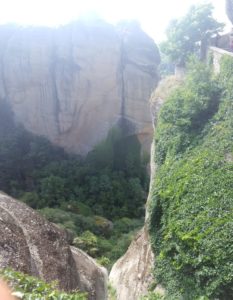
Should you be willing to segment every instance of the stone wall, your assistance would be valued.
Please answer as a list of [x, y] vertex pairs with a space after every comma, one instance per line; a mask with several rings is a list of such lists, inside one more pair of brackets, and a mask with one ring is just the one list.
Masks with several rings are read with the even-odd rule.
[[209, 52], [213, 59], [213, 64], [215, 73], [219, 73], [220, 71], [220, 61], [222, 57], [222, 56], [227, 55], [231, 56], [232, 58], [233, 56], [233, 52], [226, 51], [226, 50], [215, 47], [210, 47], [209, 50]]

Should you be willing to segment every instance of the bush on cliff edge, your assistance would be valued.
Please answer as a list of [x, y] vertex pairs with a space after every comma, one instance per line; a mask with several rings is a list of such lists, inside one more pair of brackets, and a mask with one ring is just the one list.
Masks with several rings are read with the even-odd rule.
[[233, 299], [233, 221], [233, 80], [233, 59], [225, 56], [222, 61], [221, 72], [217, 78], [213, 77], [209, 68], [199, 63], [193, 63], [183, 87], [177, 89], [168, 99], [160, 113], [156, 135], [156, 160], [158, 164], [158, 168], [153, 190], [151, 210], [150, 229], [154, 251], [156, 256], [155, 273], [157, 281], [163, 284], [167, 291], [167, 299]]

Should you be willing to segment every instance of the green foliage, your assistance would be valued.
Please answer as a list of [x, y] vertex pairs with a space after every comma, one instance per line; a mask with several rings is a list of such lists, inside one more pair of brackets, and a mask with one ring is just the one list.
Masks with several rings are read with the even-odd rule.
[[170, 96], [164, 105], [159, 116], [159, 122], [155, 139], [156, 145], [156, 161], [160, 164], [170, 157], [178, 156], [184, 152], [188, 147], [192, 147], [195, 143], [196, 139], [207, 122], [211, 118], [218, 108], [219, 101], [220, 89], [216, 82], [212, 80], [211, 69], [206, 67], [204, 64], [193, 59], [189, 63], [188, 68], [189, 66], [186, 79], [183, 85], [175, 90]]
[[109, 269], [116, 260], [125, 253], [137, 231], [140, 229], [143, 224], [143, 220], [140, 221], [132, 220], [128, 227], [127, 234], [126, 231], [126, 227], [119, 227], [119, 221], [118, 223], [118, 227], [114, 228], [109, 238], [107, 238], [100, 235], [96, 235], [90, 231], [85, 231], [80, 235], [74, 239], [73, 244], [87, 253], [91, 256], [97, 259], [98, 262], [103, 265]]
[[65, 201], [66, 197], [65, 183], [65, 179], [58, 176], [52, 175], [48, 175], [50, 176], [41, 179], [40, 188], [41, 190], [40, 195], [43, 200], [42, 201], [48, 206], [52, 207], [58, 205], [63, 202]]
[[97, 259], [97, 262], [101, 265], [107, 268], [111, 263], [110, 259], [104, 256], [101, 256], [101, 257]]
[[156, 255], [155, 274], [157, 280], [164, 285], [168, 293], [167, 299], [233, 299], [233, 267], [232, 263], [233, 225], [232, 221], [233, 215], [233, 187], [232, 183], [233, 173], [233, 79], [233, 59], [229, 57], [223, 59], [221, 72], [217, 79], [213, 79], [209, 71], [198, 65], [192, 69], [183, 88], [178, 90], [168, 99], [161, 112], [158, 124], [156, 158], [160, 165], [157, 171], [156, 182], [153, 188], [153, 193], [151, 209], [150, 230]]
[[40, 213], [48, 220], [61, 226], [66, 229], [72, 231], [74, 235], [78, 235], [82, 233], [83, 231], [88, 230], [92, 231], [96, 234], [103, 234], [102, 229], [96, 225], [94, 218], [89, 216], [87, 217], [80, 214], [70, 212], [57, 208], [44, 208], [39, 210]]
[[143, 215], [148, 181], [145, 164], [142, 162], [140, 145], [136, 137], [125, 138], [120, 130], [114, 129], [110, 131], [108, 137], [83, 159], [78, 156], [66, 154], [62, 150], [51, 145], [48, 141], [41, 137], [36, 137], [25, 131], [22, 127], [16, 128], [10, 113], [3, 105], [0, 115], [0, 188], [4, 191], [22, 200], [32, 207], [39, 209], [46, 207], [57, 207], [86, 215], [95, 214], [104, 216], [112, 219], [122, 217], [139, 217]]
[[167, 29], [167, 41], [161, 44], [161, 50], [169, 57], [171, 61], [179, 65], [184, 65], [189, 55], [195, 53], [198, 48], [198, 42], [201, 42], [201, 46], [207, 45], [208, 41], [212, 35], [222, 29], [223, 24], [217, 22], [212, 16], [213, 6], [210, 4], [203, 3], [195, 6], [191, 6], [187, 14], [182, 18], [171, 21], [171, 22]]
[[117, 296], [116, 291], [109, 283], [108, 286], [108, 299], [111, 300], [117, 300]]
[[4, 269], [0, 270], [0, 274], [3, 279], [7, 281], [12, 288], [14, 292], [14, 294], [20, 296], [20, 299], [27, 300], [35, 300], [39, 299], [44, 300], [83, 300], [87, 299], [86, 294], [77, 291], [72, 293], [66, 293], [58, 290], [55, 283], [46, 283], [39, 279], [10, 269]]
[[[106, 139], [100, 143], [84, 158], [74, 155], [67, 154], [61, 149], [55, 147], [43, 137], [37, 137], [28, 132], [13, 121], [13, 116], [8, 106], [1, 102], [0, 119], [0, 189], [9, 194], [21, 200], [33, 208], [38, 210], [50, 221], [66, 229], [68, 238], [71, 243], [76, 236], [75, 243], [106, 265], [111, 266], [126, 250], [135, 232], [143, 224], [141, 219], [144, 215], [144, 207], [148, 186], [148, 178], [146, 168], [149, 156], [145, 154], [141, 155], [140, 144], [136, 136], [126, 137], [123, 129], [112, 128]], [[89, 244], [91, 237], [97, 239], [96, 244]]]
[[164, 296], [162, 296], [159, 294], [154, 292], [150, 292], [145, 296], [140, 299], [141, 300], [165, 300]]
[[56, 208], [44, 208], [39, 211], [45, 218], [54, 223], [67, 230], [71, 233], [71, 238], [74, 237], [74, 245], [82, 249], [98, 260], [100, 263], [109, 268], [116, 260], [125, 253], [137, 230], [139, 230], [143, 225], [143, 219], [136, 219], [122, 218], [112, 223], [108, 220], [99, 216], [85, 216]]
[[74, 241], [74, 245], [79, 248], [83, 250], [87, 253], [92, 256], [94, 256], [96, 255], [98, 250], [97, 247], [97, 238], [93, 233], [89, 231], [84, 231], [81, 236], [75, 238]]
[[114, 231], [120, 233], [127, 233], [133, 230], [135, 230], [135, 228], [140, 228], [142, 225], [142, 220], [135, 219], [131, 219], [124, 217], [120, 219], [119, 219], [114, 222]]

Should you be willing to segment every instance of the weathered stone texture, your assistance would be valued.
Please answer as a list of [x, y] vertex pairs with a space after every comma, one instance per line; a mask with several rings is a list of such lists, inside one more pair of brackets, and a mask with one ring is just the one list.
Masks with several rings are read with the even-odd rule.
[[0, 268], [11, 267], [17, 270], [36, 276], [49, 282], [57, 280], [60, 288], [69, 291], [79, 289], [89, 293], [89, 300], [104, 300], [107, 294], [106, 287], [107, 278], [106, 277], [106, 270], [95, 263], [95, 261], [86, 254], [74, 247], [70, 248], [65, 232], [47, 221], [36, 212], [24, 204], [0, 192], [0, 233], [1, 237], [0, 244]]
[[125, 299], [132, 300], [137, 300], [143, 295], [147, 294], [148, 289], [153, 279], [152, 272], [154, 257], [153, 253], [151, 249], [149, 238], [147, 229], [144, 227], [137, 235], [131, 244], [127, 251], [125, 255], [118, 260], [114, 265], [111, 271], [110, 276], [110, 282], [117, 292], [117, 300], [121, 300]]
[[96, 20], [92, 22], [80, 21], [54, 29], [32, 27], [34, 28], [0, 27], [0, 61], [1, 65], [0, 80], [0, 98], [7, 100], [11, 107], [17, 121], [21, 123], [30, 131], [38, 135], [43, 135], [56, 144], [71, 152], [85, 154], [104, 138], [112, 127], [119, 123], [122, 118], [127, 120], [132, 125], [126, 134], [144, 135], [145, 137], [152, 136], [152, 131], [149, 107], [149, 97], [157, 81], [157, 67], [159, 60], [158, 50], [154, 43], [138, 26], [127, 24], [123, 26], [115, 27], [100, 20]]

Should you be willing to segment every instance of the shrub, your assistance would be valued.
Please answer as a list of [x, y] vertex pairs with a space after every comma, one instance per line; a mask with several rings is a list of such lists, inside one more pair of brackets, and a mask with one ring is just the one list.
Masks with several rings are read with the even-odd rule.
[[165, 297], [157, 293], [153, 292], [149, 292], [145, 297], [144, 295], [141, 299], [140, 297], [140, 300], [165, 300]]
[[[157, 146], [156, 158], [160, 163], [156, 176], [152, 197], [150, 227], [154, 250], [156, 254], [155, 273], [157, 280], [165, 286], [168, 292], [168, 299], [233, 299], [233, 269], [232, 263], [233, 225], [232, 221], [233, 215], [233, 191], [232, 187], [233, 169], [233, 141], [232, 137], [233, 123], [233, 97], [233, 63], [232, 59], [224, 58], [220, 75], [218, 79], [213, 79], [208, 71], [198, 65], [192, 70], [183, 88], [172, 95], [162, 109], [158, 123]], [[218, 97], [222, 98], [220, 103]]]
[[105, 267], [108, 267], [110, 264], [111, 263], [109, 258], [105, 257], [106, 256], [101, 256], [101, 257], [97, 259], [97, 262], [101, 265]]
[[20, 296], [20, 299], [27, 300], [35, 300], [39, 299], [54, 300], [83, 300], [87, 299], [87, 294], [83, 293], [77, 291], [72, 293], [66, 293], [58, 290], [56, 284], [57, 283], [47, 283], [37, 278], [9, 269], [0, 270], [0, 274], [8, 283], [13, 289], [16, 295]]
[[83, 250], [89, 254], [90, 255], [94, 257], [96, 256], [98, 251], [97, 244], [97, 236], [95, 236], [92, 232], [88, 231], [84, 231], [80, 236], [75, 238], [73, 242], [75, 246]]

